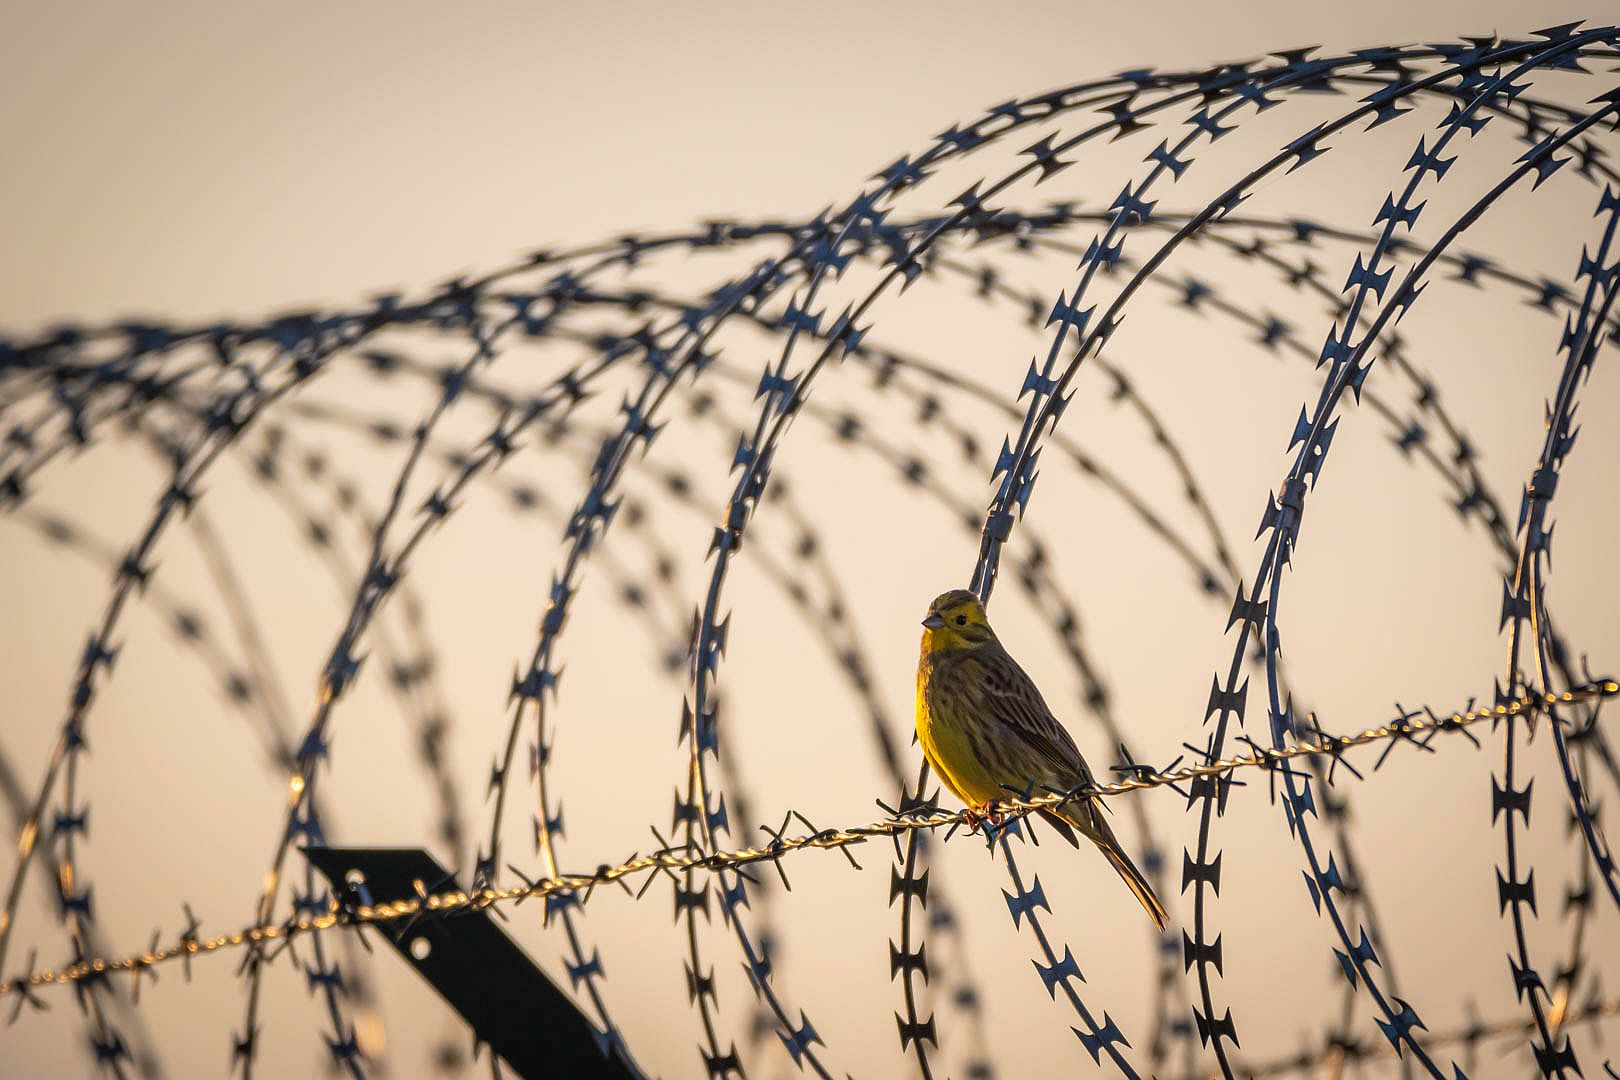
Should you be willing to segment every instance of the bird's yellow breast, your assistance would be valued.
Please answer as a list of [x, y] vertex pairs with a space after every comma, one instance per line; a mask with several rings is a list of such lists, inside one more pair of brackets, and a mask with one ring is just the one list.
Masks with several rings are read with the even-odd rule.
[[[953, 675], [960, 677], [963, 673], [941, 672], [935, 659], [925, 652], [919, 663], [916, 702], [916, 728], [919, 742], [929, 763], [949, 789], [965, 803], [974, 806], [1010, 797], [1000, 780], [990, 772], [983, 753], [984, 741], [992, 734], [970, 707], [966, 695], [951, 693], [948, 685]], [[981, 743], [977, 750], [973, 743], [975, 728]]]

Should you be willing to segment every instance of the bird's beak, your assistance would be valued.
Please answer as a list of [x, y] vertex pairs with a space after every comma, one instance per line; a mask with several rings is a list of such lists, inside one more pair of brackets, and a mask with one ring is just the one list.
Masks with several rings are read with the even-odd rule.
[[933, 629], [941, 628], [944, 624], [944, 619], [936, 612], [931, 612], [922, 620], [921, 625], [926, 628]]

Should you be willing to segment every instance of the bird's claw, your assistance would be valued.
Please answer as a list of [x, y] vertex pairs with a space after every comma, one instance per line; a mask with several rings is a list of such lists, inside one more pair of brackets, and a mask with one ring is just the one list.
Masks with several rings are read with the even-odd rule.
[[978, 833], [983, 825], [988, 825], [994, 828], [1000, 828], [1005, 820], [1005, 814], [991, 809], [993, 804], [987, 803], [980, 806], [970, 806], [964, 812], [964, 820], [968, 824], [970, 832]]

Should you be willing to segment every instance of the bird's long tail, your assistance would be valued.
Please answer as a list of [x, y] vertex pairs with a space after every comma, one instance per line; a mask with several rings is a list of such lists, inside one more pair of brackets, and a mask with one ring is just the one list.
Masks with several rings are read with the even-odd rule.
[[1145, 878], [1127, 855], [1115, 844], [1102, 844], [1099, 848], [1142, 905], [1154, 922], [1159, 931], [1164, 931], [1168, 924], [1168, 913]]

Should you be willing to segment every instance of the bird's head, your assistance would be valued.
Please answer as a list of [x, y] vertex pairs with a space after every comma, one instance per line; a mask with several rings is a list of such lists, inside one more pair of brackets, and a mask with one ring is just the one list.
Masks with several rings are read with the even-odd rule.
[[989, 624], [984, 606], [972, 592], [959, 589], [944, 593], [934, 599], [922, 624], [925, 628], [923, 647], [926, 652], [936, 653], [973, 648], [995, 640], [995, 635]]

